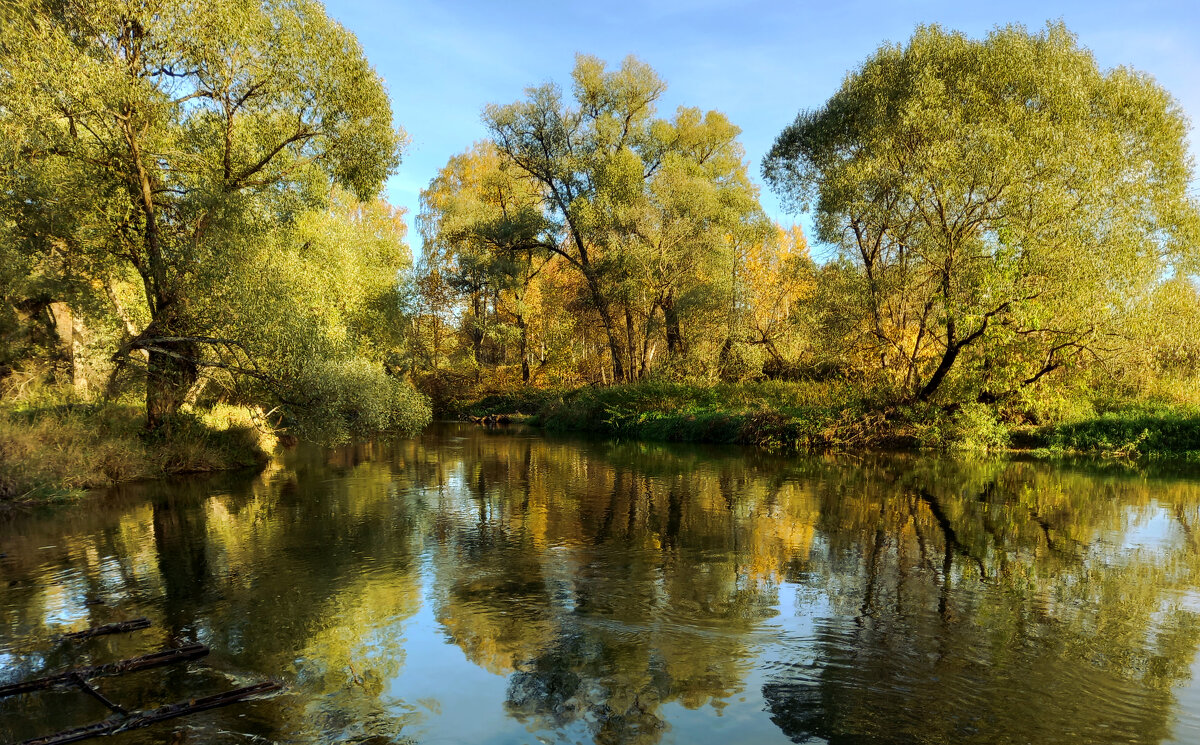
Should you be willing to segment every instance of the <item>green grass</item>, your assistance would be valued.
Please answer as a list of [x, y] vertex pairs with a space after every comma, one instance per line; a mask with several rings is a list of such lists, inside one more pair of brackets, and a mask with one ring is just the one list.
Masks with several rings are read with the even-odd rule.
[[1158, 459], [1167, 458], [1200, 461], [1200, 405], [1176, 405], [1153, 402], [1130, 402], [1086, 419], [1061, 423], [1043, 429], [1039, 444], [1050, 454], [1093, 454], [1109, 457], [1136, 459]]
[[861, 392], [845, 384], [772, 382], [704, 385], [652, 380], [643, 383], [566, 391], [522, 392], [488, 396], [462, 407], [464, 413], [475, 416], [505, 413], [531, 414], [535, 422], [553, 430], [582, 431], [647, 440], [750, 444], [773, 450], [824, 450], [882, 446], [888, 433], [883, 414], [869, 407]]
[[476, 400], [460, 401], [455, 409], [447, 413], [455, 417], [480, 417], [493, 414], [521, 415], [527, 417], [536, 417], [549, 408], [560, 404], [563, 398], [569, 391], [558, 389], [523, 388], [515, 390], [489, 393]]
[[144, 410], [135, 401], [91, 402], [73, 400], [69, 394], [51, 391], [32, 399], [0, 401], [0, 501], [44, 501], [73, 497], [88, 489], [121, 482], [158, 478], [175, 474], [225, 470], [262, 465], [275, 445], [274, 436], [260, 427], [246, 409], [220, 405], [205, 411], [182, 413], [160, 431], [149, 435], [144, 430]]
[[1129, 401], [1109, 402], [1099, 414], [1091, 404], [1083, 401], [1072, 419], [1035, 428], [1013, 426], [1002, 420], [995, 408], [976, 403], [949, 408], [930, 405], [890, 407], [882, 396], [846, 382], [760, 382], [736, 384], [695, 384], [651, 380], [643, 383], [571, 390], [521, 390], [493, 394], [459, 404], [457, 416], [523, 413], [548, 429], [590, 432], [616, 437], [668, 441], [748, 444], [779, 451], [852, 451], [866, 449], [920, 449], [974, 451], [1024, 450], [1047, 456], [1082, 455], [1136, 459], [1200, 459], [1200, 404]]

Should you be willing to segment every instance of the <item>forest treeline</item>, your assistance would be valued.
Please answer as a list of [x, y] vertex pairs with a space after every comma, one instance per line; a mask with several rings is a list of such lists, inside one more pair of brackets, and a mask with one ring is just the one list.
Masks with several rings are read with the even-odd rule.
[[[920, 28], [906, 44], [881, 46], [820, 109], [803, 112], [781, 132], [762, 164], [763, 177], [792, 210], [811, 212], [826, 260], [815, 262], [802, 231], [766, 217], [735, 127], [720, 112], [681, 107], [667, 117], [655, 110], [666, 84], [634, 57], [611, 69], [594, 57], [578, 56], [568, 93], [554, 83], [528, 89], [524, 100], [483, 111], [489, 137], [452, 158], [423, 193], [419, 220], [424, 250], [414, 272], [410, 349], [418, 380], [451, 410], [469, 410], [482, 391], [501, 394], [475, 411], [507, 407], [536, 412], [551, 423], [624, 434], [829, 447], [881, 444], [888, 439], [932, 445], [1004, 446], [1011, 424], [1049, 424], [1100, 416], [1100, 431], [1056, 433], [1059, 448], [1139, 452], [1138, 445], [1168, 426], [1174, 451], [1199, 451], [1200, 322], [1200, 232], [1184, 112], [1148, 75], [1123, 68], [1104, 71], [1064, 26], [1052, 23], [1039, 33], [1006, 26], [977, 41], [936, 27]], [[564, 395], [528, 394], [528, 386], [553, 389]], [[1130, 416], [1109, 415], [1139, 400]]]
[[220, 466], [225, 455], [276, 432], [328, 442], [421, 428], [432, 412], [458, 413], [491, 394], [586, 427], [726, 411], [744, 432], [772, 410], [831, 436], [809, 438], [779, 429], [784, 445], [837, 446], [839, 431], [885, 431], [915, 421], [928, 433], [1067, 421], [1104, 412], [1114, 401], [1153, 400], [1194, 430], [1200, 373], [1200, 225], [1183, 110], [1150, 76], [1123, 68], [1103, 70], [1064, 26], [998, 28], [981, 40], [926, 26], [904, 44], [882, 46], [818, 109], [803, 112], [779, 134], [761, 173], [791, 211], [812, 213], [824, 260], [814, 261], [804, 233], [767, 217], [736, 125], [719, 111], [657, 109], [667, 83], [634, 56], [615, 66], [580, 54], [567, 88], [552, 83], [528, 89], [522, 100], [483, 109], [487, 137], [450, 159], [420, 196], [418, 260], [408, 246], [403, 211], [383, 198], [384, 181], [398, 168], [406, 136], [393, 120], [387, 91], [355, 39], [312, 0], [224, 3], [22, 0], [0, 4], [0, 367], [5, 406], [0, 444], [0, 493], [20, 496], [18, 473], [41, 447], [119, 432], [125, 442], [176, 444], [141, 460], [87, 445], [78, 483]]

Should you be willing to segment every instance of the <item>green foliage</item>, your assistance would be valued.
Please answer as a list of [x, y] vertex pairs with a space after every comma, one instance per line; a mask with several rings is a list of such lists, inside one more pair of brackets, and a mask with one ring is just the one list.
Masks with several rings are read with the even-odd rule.
[[1200, 256], [1200, 220], [1195, 199], [1187, 191], [1192, 173], [1186, 145], [1187, 122], [1177, 103], [1147, 76], [1125, 68], [1103, 71], [1062, 25], [1050, 25], [1038, 35], [1016, 26], [998, 28], [981, 41], [934, 27], [921, 27], [905, 46], [881, 46], [821, 109], [802, 114], [782, 133], [764, 162], [765, 176], [792, 206], [814, 209], [820, 239], [840, 248], [839, 288], [827, 296], [840, 345], [863, 372], [895, 388], [902, 399], [1001, 400], [1057, 371], [1136, 352], [1135, 327], [1156, 310], [1145, 301], [1169, 276], [1193, 271]]
[[301, 436], [318, 441], [336, 442], [384, 431], [414, 431], [429, 421], [429, 404], [405, 381], [386, 369], [402, 342], [402, 311], [397, 285], [397, 275], [411, 265], [404, 237], [403, 213], [382, 200], [360, 203], [345, 191], [335, 190], [330, 211], [303, 213], [292, 226], [282, 226], [246, 250], [247, 259], [214, 279], [216, 294], [209, 314], [215, 334], [240, 341], [216, 361], [231, 366], [238, 375], [218, 370], [238, 399], [269, 402]]
[[432, 414], [428, 400], [407, 383], [384, 374], [377, 364], [359, 358], [346, 361], [319, 361], [305, 366], [295, 384], [296, 390], [304, 392], [311, 404], [293, 408], [292, 427], [298, 435], [312, 440], [333, 443], [367, 437], [380, 432], [399, 432], [412, 435], [428, 424]]
[[771, 450], [839, 450], [884, 444], [888, 434], [879, 415], [870, 412], [859, 391], [843, 384], [775, 382], [715, 385], [653, 380], [640, 383], [598, 388], [584, 388], [543, 398], [537, 419], [550, 429], [596, 432], [612, 436], [658, 440], [752, 444]]
[[968, 403], [949, 413], [937, 407], [920, 404], [906, 408], [903, 413], [906, 426], [912, 430], [913, 443], [921, 448], [940, 450], [974, 452], [995, 452], [1009, 448], [1011, 438], [1009, 427], [998, 418], [994, 407], [978, 403]]
[[[667, 86], [648, 65], [630, 56], [612, 71], [598, 58], [578, 55], [573, 73], [572, 102], [565, 101], [561, 89], [552, 83], [528, 90], [526, 100], [503, 106], [489, 106], [484, 114], [499, 161], [495, 168], [508, 170], [508, 177], [535, 186], [535, 200], [515, 201], [520, 209], [469, 210], [470, 220], [453, 217], [453, 201], [425, 199], [432, 211], [427, 224], [464, 226], [456, 239], [471, 238], [496, 252], [535, 251], [554, 259], [574, 282], [562, 288], [576, 297], [568, 303], [580, 331], [597, 325], [605, 336], [596, 347], [607, 348], [613, 381], [644, 379], [651, 371], [660, 338], [670, 360], [678, 362], [702, 335], [719, 335], [717, 346], [730, 334], [725, 322], [734, 303], [731, 282], [739, 243], [763, 239], [770, 229], [757, 202], [757, 191], [747, 175], [737, 129], [722, 113], [681, 107], [670, 120], [657, 118], [655, 105]], [[440, 178], [430, 186], [433, 192], [464, 180]], [[573, 354], [587, 350], [578, 344]]]
[[356, 40], [311, 0], [201, 4], [173, 0], [155, 4], [110, 0], [80, 5], [52, 1], [4, 4], [0, 9], [0, 223], [18, 255], [50, 282], [53, 300], [66, 300], [71, 286], [117, 306], [124, 286], [126, 306], [113, 308], [125, 335], [115, 346], [122, 364], [145, 365], [149, 425], [165, 425], [201, 378], [201, 370], [230, 379], [268, 406], [288, 399], [285, 389], [308, 359], [343, 361], [363, 354], [381, 363], [397, 344], [390, 337], [399, 306], [395, 274], [408, 263], [395, 211], [371, 200], [398, 163], [402, 134], [393, 128], [390, 105], [381, 80], [369, 67]]
[[1093, 417], [1050, 427], [1043, 437], [1050, 452], [1066, 454], [1098, 454], [1106, 457], [1129, 458], [1161, 458], [1166, 457], [1200, 460], [1200, 406], [1173, 406], [1161, 403], [1148, 402], [1138, 405], [1125, 405], [1116, 410], [1105, 412]]
[[803, 382], [693, 383], [656, 379], [642, 383], [570, 390], [525, 388], [471, 397], [469, 390], [442, 410], [445, 415], [463, 417], [521, 413], [547, 428], [650, 440], [748, 444], [776, 451], [856, 452], [864, 448], [909, 448], [982, 453], [1019, 449], [1049, 455], [1097, 455], [1130, 459], [1157, 458], [1196, 459], [1200, 450], [1200, 406], [1175, 402], [1138, 400], [1127, 397], [1102, 405], [1101, 413], [1083, 392], [1049, 401], [1038, 399], [1044, 417], [1055, 411], [1053, 422], [1036, 428], [1014, 424], [1022, 419], [1020, 408], [1000, 413], [994, 405], [974, 403], [948, 408], [920, 402], [898, 407], [888, 406], [889, 392], [843, 382]]

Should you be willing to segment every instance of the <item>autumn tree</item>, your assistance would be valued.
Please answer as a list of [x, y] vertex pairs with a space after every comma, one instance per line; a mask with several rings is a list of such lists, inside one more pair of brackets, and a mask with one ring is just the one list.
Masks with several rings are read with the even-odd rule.
[[470, 342], [472, 363], [477, 367], [483, 362], [483, 341], [508, 327], [515, 329], [523, 382], [530, 382], [530, 298], [535, 280], [554, 254], [546, 249], [556, 241], [552, 226], [541, 211], [541, 195], [536, 183], [505, 162], [492, 144], [484, 142], [451, 159], [421, 194], [421, 211], [418, 220], [423, 240], [423, 253], [429, 270], [445, 278], [447, 288], [467, 300], [465, 323]]
[[802, 355], [812, 350], [812, 323], [810, 301], [816, 290], [816, 267], [809, 254], [807, 241], [799, 226], [793, 226], [788, 230], [776, 226], [760, 239], [746, 242], [737, 253], [732, 279], [733, 284], [730, 308], [729, 341], [760, 348], [765, 352], [764, 371], [775, 377], [787, 377], [796, 373]]
[[764, 162], [765, 177], [794, 208], [813, 208], [820, 240], [836, 246], [849, 266], [848, 337], [903, 398], [997, 401], [1061, 368], [1120, 353], [1126, 328], [1149, 292], [1173, 272], [1195, 265], [1198, 247], [1197, 206], [1186, 190], [1192, 173], [1186, 147], [1187, 122], [1178, 104], [1147, 75], [1125, 68], [1104, 71], [1061, 23], [1033, 35], [1020, 26], [1001, 27], [979, 41], [935, 27], [920, 27], [907, 44], [883, 46], [847, 77], [841, 88], [819, 109], [801, 114], [779, 137]]
[[[0, 20], [0, 118], [4, 206], [24, 253], [69, 255], [76, 269], [100, 277], [132, 273], [148, 323], [121, 348], [123, 354], [148, 356], [146, 403], [149, 426], [158, 426], [178, 409], [203, 368], [214, 364], [213, 348], [248, 348], [241, 338], [218, 338], [211, 303], [228, 274], [247, 274], [247, 259], [270, 260], [249, 248], [270, 243], [299, 216], [328, 204], [332, 186], [343, 187], [360, 200], [371, 200], [398, 161], [400, 134], [392, 126], [390, 107], [382, 82], [368, 65], [356, 40], [311, 0], [219, 3], [49, 0], [29, 3], [3, 3]], [[253, 376], [257, 366], [244, 360], [226, 367]]]
[[666, 86], [650, 67], [630, 56], [612, 72], [597, 58], [579, 55], [573, 73], [573, 104], [566, 102], [558, 86], [551, 84], [529, 89], [525, 101], [486, 108], [484, 118], [502, 161], [538, 186], [541, 201], [540, 248], [569, 265], [583, 281], [588, 307], [597, 315], [609, 350], [615, 382], [643, 376], [653, 356], [649, 341], [660, 315], [669, 350], [681, 354], [685, 344], [678, 310], [684, 296], [700, 285], [734, 234], [760, 222], [755, 190], [746, 174], [737, 129], [720, 113], [681, 108], [671, 120], [655, 118], [656, 104]]

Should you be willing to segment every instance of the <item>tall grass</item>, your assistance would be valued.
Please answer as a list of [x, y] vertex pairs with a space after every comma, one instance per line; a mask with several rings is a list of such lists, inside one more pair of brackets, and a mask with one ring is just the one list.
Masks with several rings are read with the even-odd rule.
[[264, 463], [275, 446], [274, 436], [245, 408], [219, 405], [210, 410], [182, 413], [159, 432], [148, 434], [144, 431], [145, 416], [141, 405], [136, 401], [88, 402], [60, 389], [43, 389], [0, 400], [0, 500], [40, 500], [77, 494], [82, 490], [125, 481], [157, 478], [174, 474], [202, 472], [253, 466]]

